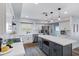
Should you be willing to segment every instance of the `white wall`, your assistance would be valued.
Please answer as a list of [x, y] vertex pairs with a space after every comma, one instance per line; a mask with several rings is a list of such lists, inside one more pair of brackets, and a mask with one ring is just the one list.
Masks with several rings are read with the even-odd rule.
[[2, 34], [6, 32], [6, 4], [4, 3], [0, 3], [0, 34]]

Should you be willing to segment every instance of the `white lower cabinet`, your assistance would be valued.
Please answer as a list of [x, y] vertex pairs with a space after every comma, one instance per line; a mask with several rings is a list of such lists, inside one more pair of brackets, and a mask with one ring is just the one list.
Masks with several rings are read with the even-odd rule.
[[32, 35], [23, 35], [21, 36], [23, 43], [23, 44], [32, 43], [33, 42], [33, 38]]

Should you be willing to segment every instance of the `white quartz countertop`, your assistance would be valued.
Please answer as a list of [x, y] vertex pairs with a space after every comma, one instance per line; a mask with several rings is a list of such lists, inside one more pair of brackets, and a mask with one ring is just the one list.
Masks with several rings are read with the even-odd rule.
[[77, 42], [74, 40], [62, 37], [58, 37], [50, 35], [39, 35], [39, 37], [44, 38], [46, 40], [54, 42], [63, 46], [64, 46]]
[[15, 43], [11, 46], [13, 46], [12, 51], [9, 52], [1, 56], [24, 56], [25, 55], [25, 51], [23, 45], [23, 43], [21, 42], [17, 42], [19, 43]]

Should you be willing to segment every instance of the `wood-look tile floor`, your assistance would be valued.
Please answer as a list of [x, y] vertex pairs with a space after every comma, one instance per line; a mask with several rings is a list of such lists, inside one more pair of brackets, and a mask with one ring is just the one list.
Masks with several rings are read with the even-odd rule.
[[33, 47], [35, 48], [25, 48], [25, 52], [26, 52], [25, 56], [47, 56], [37, 47]]
[[72, 50], [72, 56], [79, 56], [79, 48], [76, 48]]
[[26, 52], [25, 56], [47, 56], [38, 48], [40, 47], [38, 47], [34, 44], [25, 44], [24, 46], [25, 50], [25, 54]]
[[[25, 44], [24, 46], [26, 55], [24, 56], [47, 56], [38, 48], [40, 47], [38, 47], [34, 44]], [[79, 56], [79, 48], [75, 48], [77, 49], [73, 49], [72, 52], [72, 56]]]

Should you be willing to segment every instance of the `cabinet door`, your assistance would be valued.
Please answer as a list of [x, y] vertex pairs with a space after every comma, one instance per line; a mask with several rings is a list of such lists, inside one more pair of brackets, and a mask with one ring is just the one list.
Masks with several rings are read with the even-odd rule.
[[55, 47], [56, 51], [56, 56], [62, 56], [63, 54], [63, 47], [58, 45]]
[[50, 55], [52, 56], [56, 56], [56, 49], [52, 48], [50, 51]]
[[38, 34], [33, 34], [33, 37], [34, 41], [32, 42], [37, 43], [38, 41]]
[[50, 55], [55, 56], [61, 56], [62, 54], [63, 49], [62, 46], [52, 42], [51, 44], [50, 42]]
[[42, 48], [45, 53], [45, 54], [49, 55], [49, 46], [48, 46], [44, 44], [43, 43], [43, 48]]
[[42, 38], [38, 37], [38, 44], [40, 49], [42, 49]]

